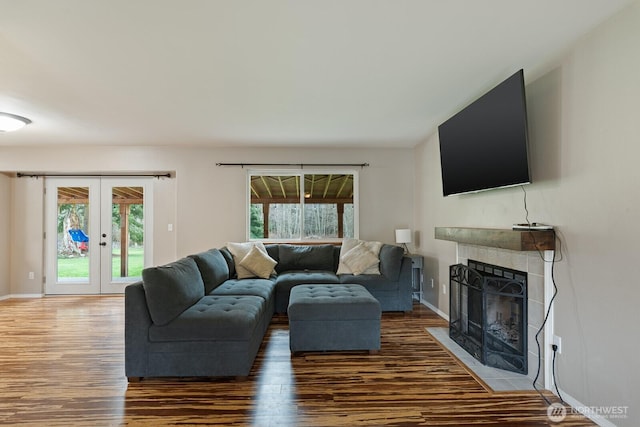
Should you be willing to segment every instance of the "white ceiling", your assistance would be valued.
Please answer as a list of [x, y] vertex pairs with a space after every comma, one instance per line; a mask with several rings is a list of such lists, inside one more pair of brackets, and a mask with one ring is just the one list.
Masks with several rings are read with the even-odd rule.
[[436, 130], [437, 125], [460, 108], [522, 67], [527, 81], [545, 71], [580, 37], [634, 0], [107, 0], [0, 0], [0, 110], [28, 117], [34, 122], [19, 132], [0, 134], [0, 145], [97, 144], [104, 145], [329, 146], [408, 147], [414, 145]]

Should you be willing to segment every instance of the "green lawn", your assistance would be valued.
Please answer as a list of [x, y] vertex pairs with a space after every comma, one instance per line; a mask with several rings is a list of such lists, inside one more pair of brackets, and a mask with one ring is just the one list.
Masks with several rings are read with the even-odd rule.
[[[88, 277], [89, 267], [89, 257], [64, 258], [58, 258], [58, 278], [81, 278]], [[144, 254], [142, 248], [129, 248], [129, 277], [141, 277], [141, 273], [144, 266]], [[120, 253], [114, 251], [112, 261], [112, 273], [114, 278], [120, 277]]]

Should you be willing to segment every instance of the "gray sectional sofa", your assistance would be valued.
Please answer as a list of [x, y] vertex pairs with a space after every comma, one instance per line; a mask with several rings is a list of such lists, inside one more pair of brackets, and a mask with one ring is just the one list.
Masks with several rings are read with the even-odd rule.
[[379, 250], [379, 274], [337, 274], [340, 257], [340, 246], [272, 244], [265, 247], [268, 255], [278, 263], [269, 278], [237, 278], [235, 260], [228, 248], [214, 249], [187, 257], [163, 266], [148, 268], [143, 271], [143, 281], [125, 287], [125, 372], [130, 381], [145, 377], [174, 376], [247, 376], [274, 313], [286, 313], [291, 289], [298, 284], [361, 284], [380, 302], [382, 311], [408, 311], [412, 310], [411, 262], [400, 247], [384, 244]]

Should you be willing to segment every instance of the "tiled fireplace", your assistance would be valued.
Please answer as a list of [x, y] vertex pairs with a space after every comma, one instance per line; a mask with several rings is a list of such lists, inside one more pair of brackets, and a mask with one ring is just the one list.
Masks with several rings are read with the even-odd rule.
[[[554, 239], [552, 232], [535, 232], [535, 236], [528, 232], [505, 230], [494, 230], [454, 228], [436, 228], [436, 239], [457, 241], [457, 263], [467, 266], [476, 262], [498, 266], [526, 274], [526, 301], [523, 306], [526, 316], [526, 345], [526, 349], [527, 375], [531, 380], [535, 377], [538, 369], [538, 346], [535, 338], [543, 323], [545, 312], [545, 304], [550, 300], [549, 271], [550, 264], [543, 259], [553, 259]], [[540, 387], [551, 388], [549, 376], [545, 376], [545, 335], [543, 330], [538, 336], [542, 357], [540, 363], [540, 373], [537, 383]], [[544, 329], [552, 330], [553, 315]], [[508, 316], [512, 316], [509, 307]]]
[[[544, 317], [544, 262], [538, 252], [524, 252], [462, 244], [458, 244], [458, 263], [468, 265], [469, 259], [489, 264], [498, 265], [510, 269], [521, 271], [527, 274], [527, 301], [526, 305], [527, 319], [527, 346], [528, 376], [533, 379], [537, 373], [538, 351], [535, 336], [542, 324]], [[540, 386], [543, 386], [544, 372], [544, 360], [542, 359], [540, 376], [538, 381]], [[540, 333], [539, 339], [541, 347], [544, 343], [544, 333]]]

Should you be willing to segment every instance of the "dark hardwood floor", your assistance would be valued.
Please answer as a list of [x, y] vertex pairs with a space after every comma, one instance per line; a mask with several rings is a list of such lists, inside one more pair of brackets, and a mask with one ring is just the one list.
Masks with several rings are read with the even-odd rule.
[[[50, 297], [39, 299], [16, 299], [0, 301], [0, 424], [61, 426], [150, 425], [356, 426], [471, 425], [558, 425], [549, 421], [545, 401], [534, 392], [493, 392], [476, 378], [426, 332], [425, 327], [446, 325], [445, 321], [423, 306], [415, 305], [413, 314], [384, 313], [382, 321], [382, 350], [373, 356], [363, 352], [333, 353], [308, 353], [291, 358], [288, 346], [288, 327], [286, 316], [275, 316], [248, 380], [220, 379], [149, 379], [129, 384], [124, 376], [123, 337], [123, 296], [98, 297]], [[569, 415], [561, 425], [578, 426], [594, 424], [579, 415]]]

